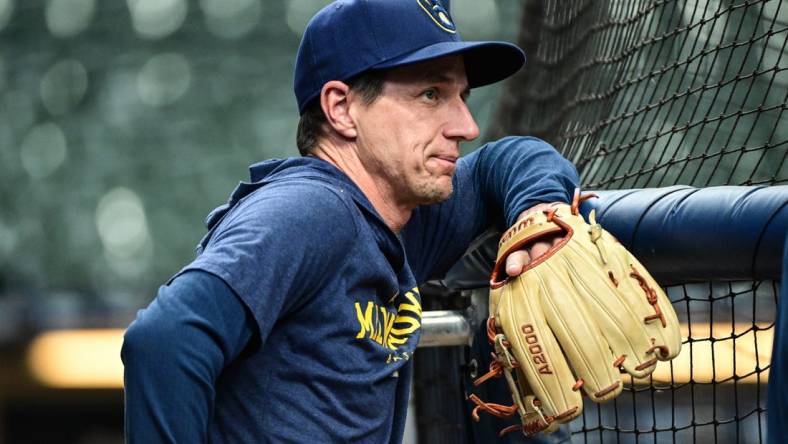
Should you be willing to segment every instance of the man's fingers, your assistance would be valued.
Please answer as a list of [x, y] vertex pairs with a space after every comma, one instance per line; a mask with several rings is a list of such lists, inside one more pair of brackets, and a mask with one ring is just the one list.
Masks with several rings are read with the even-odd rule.
[[509, 255], [506, 261], [506, 273], [510, 276], [517, 276], [521, 274], [525, 266], [535, 259], [546, 253], [552, 246], [560, 240], [560, 238], [556, 238], [551, 240], [536, 242], [525, 249], [517, 251]]
[[531, 260], [531, 258], [528, 251], [524, 250], [520, 250], [510, 254], [506, 260], [506, 273], [510, 276], [516, 276], [522, 273], [523, 267], [528, 264]]
[[535, 259], [546, 253], [551, 246], [553, 245], [552, 241], [540, 241], [542, 242], [537, 242], [533, 244], [530, 248], [530, 258]]

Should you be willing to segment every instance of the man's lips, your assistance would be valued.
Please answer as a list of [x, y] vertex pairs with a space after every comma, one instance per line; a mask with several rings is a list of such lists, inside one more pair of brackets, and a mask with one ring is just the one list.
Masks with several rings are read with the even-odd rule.
[[439, 155], [434, 157], [448, 162], [455, 163], [457, 162], [458, 156], [450, 155]]
[[454, 168], [455, 170], [457, 159], [458, 161], [458, 156], [450, 155], [436, 155], [431, 158], [434, 159], [438, 162], [442, 169], [444, 169], [453, 174]]

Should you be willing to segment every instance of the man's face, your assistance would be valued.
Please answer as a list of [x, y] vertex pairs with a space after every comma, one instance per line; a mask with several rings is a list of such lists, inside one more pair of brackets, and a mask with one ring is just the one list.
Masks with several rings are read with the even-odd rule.
[[469, 92], [462, 56], [449, 56], [418, 64], [395, 68], [386, 73], [382, 94], [371, 104], [360, 104], [352, 110], [357, 126], [357, 144], [362, 164], [373, 177], [385, 196], [399, 206], [414, 206], [439, 202], [448, 198], [452, 191], [452, 177], [459, 154], [459, 143], [464, 140], [471, 140], [479, 136], [479, 130], [465, 103]]

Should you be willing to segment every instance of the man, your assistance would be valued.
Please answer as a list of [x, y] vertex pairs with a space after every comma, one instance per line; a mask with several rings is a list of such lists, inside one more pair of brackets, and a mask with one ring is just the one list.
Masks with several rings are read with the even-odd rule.
[[[504, 42], [462, 42], [447, 10], [433, 0], [344, 0], [325, 7], [307, 25], [295, 66], [295, 91], [301, 115], [297, 142], [303, 157], [259, 163], [251, 168], [251, 182], [239, 185], [227, 203], [208, 216], [209, 232], [200, 244], [198, 257], [160, 290], [156, 300], [141, 313], [126, 333], [122, 355], [126, 369], [126, 428], [129, 442], [401, 442], [411, 374], [411, 358], [419, 340], [421, 307], [417, 284], [447, 269], [488, 225], [510, 226], [519, 217], [550, 202], [567, 201], [578, 180], [574, 168], [545, 143], [533, 138], [506, 138], [459, 160], [459, 142], [476, 138], [479, 130], [465, 103], [471, 88], [498, 81], [518, 71], [525, 59], [520, 49]], [[530, 256], [526, 250], [511, 256], [506, 271], [517, 275]], [[547, 247], [542, 245], [530, 251], [536, 255]]]

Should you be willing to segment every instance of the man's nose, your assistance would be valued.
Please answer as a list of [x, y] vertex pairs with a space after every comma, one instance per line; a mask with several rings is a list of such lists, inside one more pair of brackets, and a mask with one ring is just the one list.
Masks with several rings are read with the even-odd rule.
[[469, 141], [479, 137], [480, 130], [464, 100], [457, 98], [451, 109], [449, 124], [445, 127], [444, 136], [450, 139], [460, 139]]

